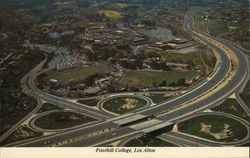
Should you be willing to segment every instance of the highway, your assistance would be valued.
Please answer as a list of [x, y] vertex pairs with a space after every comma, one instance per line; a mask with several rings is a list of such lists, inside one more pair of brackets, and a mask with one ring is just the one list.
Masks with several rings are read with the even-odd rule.
[[[214, 74], [200, 85], [196, 87], [184, 94], [166, 102], [146, 108], [144, 108], [135, 112], [119, 116], [115, 116], [111, 114], [106, 113], [87, 107], [83, 107], [79, 104], [73, 103], [62, 98], [47, 94], [33, 86], [34, 92], [42, 99], [52, 103], [60, 104], [61, 106], [75, 110], [92, 117], [98, 118], [103, 121], [97, 124], [49, 136], [30, 141], [10, 145], [13, 146], [30, 146], [34, 147], [43, 146], [95, 146], [106, 145], [109, 143], [124, 139], [142, 135], [174, 124], [192, 117], [206, 109], [216, 105], [227, 98], [227, 97], [241, 89], [243, 83], [248, 78], [249, 72], [246, 58], [241, 51], [230, 44], [221, 40], [193, 29], [193, 17], [196, 10], [190, 10], [185, 16], [185, 30], [193, 36], [209, 46], [217, 52], [221, 59], [220, 64]], [[232, 64], [229, 54], [212, 42], [213, 40], [223, 45], [229, 49], [235, 54], [238, 65], [234, 68], [236, 73], [231, 73]], [[246, 142], [246, 139], [245, 139], [238, 143]]]
[[[248, 135], [243, 140], [232, 142], [226, 142], [214, 141], [206, 139], [188, 134], [175, 131], [169, 131], [171, 132], [164, 133], [156, 137], [158, 138], [166, 141], [172, 143], [183, 146], [226, 146], [230, 145], [233, 146], [237, 146], [242, 145], [249, 141], [248, 139], [249, 137], [249, 132]], [[239, 121], [241, 123], [247, 128], [245, 129], [249, 128], [249, 122], [237, 116], [230, 114], [218, 112], [201, 112], [203, 113], [198, 113], [192, 116], [193, 117], [211, 115], [216, 115], [228, 117]], [[135, 138], [131, 137], [129, 138], [124, 140], [119, 143], [119, 146], [124, 146], [126, 143]]]

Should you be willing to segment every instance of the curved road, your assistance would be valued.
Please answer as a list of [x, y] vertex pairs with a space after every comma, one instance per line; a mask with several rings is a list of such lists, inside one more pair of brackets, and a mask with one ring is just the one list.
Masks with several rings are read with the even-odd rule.
[[[240, 50], [225, 42], [198, 31], [193, 28], [193, 23], [194, 10], [190, 10], [185, 16], [185, 27], [186, 31], [196, 38], [205, 43], [216, 51], [221, 56], [221, 61], [218, 69], [211, 78], [207, 79], [201, 86], [195, 88], [191, 91], [174, 99], [140, 111], [119, 116], [113, 118], [92, 126], [70, 131], [66, 133], [62, 133], [25, 143], [14, 145], [21, 146], [98, 146], [126, 138], [141, 135], [170, 125], [189, 118], [198, 113], [219, 103], [230, 95], [236, 92], [240, 89], [242, 84], [248, 75], [248, 70], [247, 61], [244, 55]], [[228, 81], [228, 74], [231, 70], [231, 64], [230, 57], [221, 49], [216, 46], [211, 40], [216, 41], [231, 50], [235, 54], [238, 61], [238, 65], [235, 74]], [[62, 100], [56, 97], [56, 98], [46, 94], [38, 94], [44, 99], [49, 99], [51, 101], [54, 99], [61, 102]], [[43, 143], [47, 141], [51, 142], [48, 144]], [[224, 85], [222, 83], [224, 82], [228, 82]], [[213, 93], [207, 94], [212, 91]], [[222, 87], [218, 87], [219, 84]], [[215, 92], [214, 89], [218, 89]], [[135, 123], [131, 125], [134, 121]]]

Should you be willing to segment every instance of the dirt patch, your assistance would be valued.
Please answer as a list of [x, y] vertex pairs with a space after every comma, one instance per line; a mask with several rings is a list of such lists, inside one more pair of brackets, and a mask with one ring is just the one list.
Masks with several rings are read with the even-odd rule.
[[213, 125], [206, 124], [202, 122], [200, 127], [201, 127], [200, 133], [201, 132], [203, 132], [208, 134], [212, 136], [216, 139], [218, 140], [223, 139], [225, 139], [233, 136], [233, 132], [230, 129], [230, 125], [225, 123], [223, 129], [222, 131], [221, 129], [221, 131], [217, 133], [211, 132], [212, 126]]
[[79, 120], [80, 118], [76, 116], [70, 116], [70, 119], [75, 120]]
[[124, 100], [126, 103], [120, 107], [123, 109], [127, 109], [127, 110], [135, 108], [137, 103], [138, 103], [138, 101], [134, 99], [128, 98], [127, 98]]

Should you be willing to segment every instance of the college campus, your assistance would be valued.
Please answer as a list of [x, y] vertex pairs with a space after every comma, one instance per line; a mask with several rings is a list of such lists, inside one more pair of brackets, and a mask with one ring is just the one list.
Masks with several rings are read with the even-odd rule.
[[78, 0], [0, 0], [0, 124], [0, 147], [163, 147], [174, 147], [249, 146], [250, 126], [250, 83], [249, 76], [250, 54], [249, 1], [224, 0]]

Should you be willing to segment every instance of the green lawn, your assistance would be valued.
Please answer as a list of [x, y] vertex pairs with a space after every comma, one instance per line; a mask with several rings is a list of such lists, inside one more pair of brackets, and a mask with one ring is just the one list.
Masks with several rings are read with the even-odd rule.
[[173, 96], [166, 96], [166, 94], [164, 94], [158, 93], [160, 94], [155, 93], [151, 93], [148, 95], [144, 95], [150, 98], [153, 102], [157, 104], [163, 102], [163, 101], [167, 101], [168, 99], [172, 97]]
[[126, 145], [125, 143], [125, 147], [147, 147], [145, 146], [154, 147], [170, 147], [177, 146], [169, 142], [164, 141], [155, 137], [151, 137], [147, 135], [146, 136], [138, 137], [140, 138], [130, 140]]
[[45, 129], [60, 129], [67, 128], [82, 124], [86, 123], [97, 120], [95, 119], [90, 117], [75, 113], [71, 112], [54, 112], [47, 115], [41, 117], [37, 119], [34, 123], [36, 126]]
[[[123, 114], [128, 112], [142, 107], [146, 105], [147, 102], [143, 99], [136, 97], [119, 97], [112, 99], [105, 102], [103, 106], [103, 108], [109, 111], [119, 114]], [[127, 99], [131, 99], [136, 101], [135, 106], [130, 108], [123, 108], [121, 107], [127, 103], [129, 103], [125, 100]]]
[[39, 109], [38, 113], [42, 113], [42, 112], [54, 110], [58, 110], [63, 109], [55, 105], [48, 103], [44, 103], [40, 109]]
[[202, 60], [200, 56], [201, 53], [205, 53], [205, 49], [204, 51], [198, 51], [190, 53], [184, 54], [173, 53], [169, 53], [168, 57], [167, 55], [167, 60], [170, 61], [178, 62], [183, 63], [183, 62], [185, 63], [189, 61], [192, 61], [194, 65], [198, 67], [199, 69], [203, 69], [204, 67], [204, 63], [203, 65]]
[[78, 100], [77, 102], [81, 103], [85, 105], [94, 106], [98, 105], [96, 104], [101, 100], [95, 99], [91, 99], [87, 100]]
[[[226, 142], [230, 142], [243, 139], [247, 134], [247, 130], [245, 126], [236, 120], [226, 117], [222, 116], [212, 115], [206, 115], [204, 116], [198, 116], [185, 121], [178, 124], [178, 127], [180, 131], [186, 133], [204, 138], [216, 141]], [[201, 124], [202, 122], [206, 124], [207, 125], [212, 125], [211, 132], [218, 133], [216, 132], [221, 132], [225, 123], [231, 126], [230, 127], [229, 129], [232, 131], [232, 135], [227, 138], [223, 139], [216, 139], [212, 136], [211, 135], [200, 131], [201, 129]]]
[[166, 58], [167, 61], [170, 61], [182, 63], [189, 63], [187, 62], [192, 61], [195, 66], [200, 69], [203, 69], [204, 67], [204, 65], [200, 56], [205, 54], [207, 50], [206, 49], [202, 49], [197, 51], [185, 54], [175, 53], [168, 53], [160, 50], [156, 48], [148, 47], [143, 47], [139, 49], [142, 52], [146, 55], [160, 55], [165, 58]]
[[151, 55], [157, 54], [163, 51], [161, 49], [152, 47], [145, 46], [141, 48], [138, 50], [148, 56]]
[[228, 24], [227, 22], [219, 20], [209, 20], [209, 21], [206, 26], [210, 33], [216, 36], [220, 35], [229, 31]]
[[155, 87], [154, 84], [158, 85], [163, 82], [161, 81], [165, 81], [168, 83], [173, 82], [177, 82], [177, 80], [181, 78], [186, 78], [184, 79], [189, 80], [193, 78], [198, 75], [198, 72], [194, 70], [188, 71], [179, 71], [175, 70], [169, 71], [154, 71], [148, 70], [144, 71], [138, 70], [130, 70], [132, 71], [127, 71], [123, 77], [122, 78], [121, 83], [125, 85], [127, 85], [125, 84], [137, 86], [150, 88], [148, 87]]
[[247, 113], [245, 111], [240, 105], [237, 101], [236, 99], [229, 98], [226, 100], [220, 105], [211, 109], [211, 110], [216, 111], [223, 112], [235, 115], [243, 118], [246, 119], [248, 118]]
[[[79, 70], [79, 78], [85, 78], [92, 75], [99, 73], [104, 73], [108, 71], [107, 67], [103, 66], [91, 66], [89, 67], [83, 68]], [[64, 73], [61, 73], [54, 76], [52, 77], [64, 83], [78, 78], [78, 71], [76, 70], [68, 72]]]
[[246, 105], [250, 108], [250, 80], [249, 80], [246, 85], [242, 93], [240, 93], [240, 96]]

